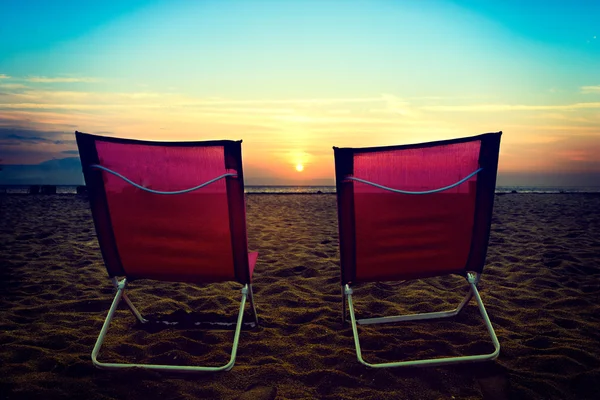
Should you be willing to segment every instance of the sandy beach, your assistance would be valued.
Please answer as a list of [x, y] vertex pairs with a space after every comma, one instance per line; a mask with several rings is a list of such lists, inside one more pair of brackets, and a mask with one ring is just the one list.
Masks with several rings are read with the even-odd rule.
[[[261, 327], [242, 330], [236, 364], [230, 372], [188, 375], [162, 374], [145, 371], [105, 371], [94, 368], [89, 357], [114, 295], [101, 258], [87, 199], [76, 195], [0, 195], [0, 399], [287, 399], [600, 399], [600, 195], [577, 194], [509, 194], [497, 196], [486, 268], [479, 289], [502, 347], [497, 361], [451, 367], [374, 370], [362, 366], [356, 359], [350, 325], [342, 325], [335, 194], [316, 195], [247, 195], [249, 249], [260, 253], [254, 276], [254, 293]], [[229, 356], [233, 330], [195, 328], [186, 324], [139, 326], [126, 308], [121, 305], [99, 358], [104, 361], [201, 365], [225, 363]], [[492, 352], [493, 348], [473, 300], [458, 317], [446, 321], [403, 323], [359, 328], [364, 358], [372, 362]], [[239, 306], [240, 284], [230, 283], [205, 286], [135, 280], [127, 291], [141, 312], [154, 320], [196, 318], [234, 320]], [[422, 281], [357, 285], [354, 298], [358, 317], [454, 309], [468, 288], [460, 276]]]

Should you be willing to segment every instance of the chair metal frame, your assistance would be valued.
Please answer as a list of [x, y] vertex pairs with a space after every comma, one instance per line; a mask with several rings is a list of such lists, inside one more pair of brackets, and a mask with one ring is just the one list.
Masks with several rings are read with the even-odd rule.
[[118, 370], [134, 368], [139, 368], [152, 370], [189, 373], [200, 372], [206, 372], [229, 371], [233, 366], [235, 362], [243, 318], [246, 301], [248, 299], [250, 303], [255, 325], [258, 326], [258, 319], [254, 302], [251, 284], [246, 284], [241, 290], [242, 296], [234, 336], [231, 354], [229, 362], [221, 366], [189, 366], [175, 365], [153, 364], [119, 363], [109, 363], [97, 361], [97, 358], [112, 320], [119, 305], [121, 300], [123, 300], [133, 315], [139, 322], [143, 324], [148, 322], [133, 304], [130, 300], [125, 291], [127, 286], [127, 279], [125, 278], [119, 281], [116, 277], [111, 279], [116, 289], [116, 293], [93, 349], [91, 356], [93, 363], [97, 368], [107, 370]]
[[[345, 303], [347, 299], [348, 304], [357, 358], [359, 362], [368, 367], [375, 368], [404, 367], [436, 366], [468, 362], [476, 362], [493, 360], [498, 357], [500, 350], [500, 345], [490, 320], [484, 306], [476, 286], [480, 277], [478, 274], [469, 272], [466, 278], [470, 288], [467, 294], [456, 308], [448, 311], [423, 313], [360, 319], [356, 319], [352, 297], [353, 293], [353, 289], [347, 284], [342, 287], [342, 321], [346, 321]], [[360, 344], [357, 325], [368, 325], [421, 320], [446, 318], [453, 317], [459, 314], [472, 297], [475, 297], [480, 314], [483, 319], [488, 332], [494, 346], [494, 352], [487, 354], [428, 359], [382, 363], [369, 363], [363, 359]]]

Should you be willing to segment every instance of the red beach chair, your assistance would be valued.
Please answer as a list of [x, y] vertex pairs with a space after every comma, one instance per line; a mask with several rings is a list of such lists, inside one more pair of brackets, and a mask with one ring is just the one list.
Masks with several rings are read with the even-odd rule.
[[[241, 148], [241, 141], [157, 142], [115, 138], [75, 132], [96, 231], [106, 268], [116, 288], [116, 294], [92, 352], [92, 360], [95, 366], [102, 369], [119, 369], [136, 367], [154, 370], [189, 372], [230, 370], [234, 366], [246, 300], [250, 300], [255, 326], [258, 322], [253, 300], [251, 280], [258, 253], [248, 253]], [[128, 298], [126, 292], [127, 284], [136, 279], [196, 283], [235, 281], [243, 285], [242, 296], [230, 360], [227, 364], [218, 367], [106, 363], [97, 361], [97, 356], [121, 299], [141, 323], [147, 322]]]
[[[501, 348], [476, 287], [484, 267], [490, 230], [500, 144], [501, 132], [451, 140], [409, 145], [363, 148], [334, 148], [337, 193], [341, 270], [343, 321], [346, 320], [345, 303], [347, 298], [358, 361], [365, 365], [375, 368], [436, 365], [491, 360], [498, 356]], [[450, 317], [457, 315], [472, 297], [475, 299], [495, 348], [494, 352], [490, 354], [371, 364], [362, 359], [357, 324], [362, 325]], [[352, 301], [353, 285], [364, 282], [393, 281], [429, 278], [457, 273], [465, 277], [471, 290], [457, 307], [451, 311], [362, 319], [356, 320]]]

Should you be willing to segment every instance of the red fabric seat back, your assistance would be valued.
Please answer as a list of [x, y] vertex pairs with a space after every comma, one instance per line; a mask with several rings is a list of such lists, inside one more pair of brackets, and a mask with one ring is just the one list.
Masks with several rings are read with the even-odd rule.
[[[90, 199], [99, 238], [109, 275], [124, 275], [131, 279], [141, 278], [185, 282], [248, 281], [248, 262], [240, 142], [229, 141], [164, 143], [105, 138], [87, 134], [79, 134], [78, 138], [86, 182], [90, 188]], [[191, 188], [227, 173], [234, 173], [239, 176], [223, 178], [202, 188], [182, 194], [156, 194], [145, 191], [108, 172], [94, 168], [94, 163], [107, 168], [146, 188], [161, 191], [178, 191]]]
[[[497, 165], [499, 134], [488, 134], [477, 137], [415, 145], [356, 149], [336, 149], [336, 175], [338, 191], [338, 204], [343, 283], [408, 279], [464, 272], [468, 270], [481, 271], [488, 237]], [[427, 194], [409, 194], [397, 193], [346, 178], [355, 177], [387, 187], [414, 192], [422, 192], [447, 187], [465, 178], [481, 167], [482, 171], [459, 185], [439, 192]], [[483, 163], [482, 154], [493, 154]], [[478, 234], [486, 237], [474, 240]]]

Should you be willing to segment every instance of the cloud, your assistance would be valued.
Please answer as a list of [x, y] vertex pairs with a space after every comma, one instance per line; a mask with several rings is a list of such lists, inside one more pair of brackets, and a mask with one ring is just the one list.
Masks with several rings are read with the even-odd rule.
[[361, 98], [324, 98], [302, 99], [286, 99], [272, 100], [266, 99], [244, 100], [217, 99], [213, 98], [203, 99], [190, 99], [177, 105], [194, 106], [232, 106], [249, 105], [253, 106], [268, 105], [280, 105], [303, 106], [317, 106], [352, 103], [364, 103], [381, 102], [385, 99], [381, 97], [365, 97]]
[[[545, 121], [550, 120], [565, 121], [575, 123], [589, 124], [595, 127], [597, 124], [595, 120], [588, 117], [584, 117], [579, 115], [574, 115], [571, 113], [566, 114], [559, 112], [548, 112], [544, 113], [539, 113], [533, 114], [528, 118], [532, 119]], [[537, 124], [532, 127], [539, 127]]]
[[[203, 112], [224, 112], [230, 114], [246, 113], [250, 115], [276, 113], [289, 113], [298, 108], [319, 110], [329, 107], [354, 104], [358, 107], [364, 104], [374, 103], [389, 104], [390, 99], [383, 97], [333, 98], [285, 99], [256, 99], [244, 100], [213, 98], [198, 98], [176, 93], [138, 92], [93, 92], [28, 89], [4, 93], [0, 93], [0, 109], [45, 109], [68, 110], [93, 110], [146, 109], [151, 110], [155, 109], [168, 110], [198, 109]], [[16, 85], [13, 89], [19, 89]]]
[[531, 172], [562, 172], [566, 173], [583, 172], [595, 172], [600, 175], [600, 159], [596, 156], [600, 151], [600, 143], [598, 139], [598, 135], [592, 132], [575, 136], [569, 131], [561, 133], [554, 133], [542, 132], [520, 138], [516, 137], [509, 142], [507, 140], [502, 146], [502, 154], [500, 158], [501, 169], [506, 172], [526, 171]]
[[97, 78], [83, 77], [77, 77], [79, 78], [73, 77], [29, 77], [25, 79], [30, 82], [37, 83], [72, 83], [76, 82], [87, 83], [94, 83], [101, 81]]
[[431, 111], [443, 111], [470, 112], [493, 112], [516, 111], [536, 111], [559, 110], [593, 109], [600, 109], [600, 102], [590, 102], [588, 103], [580, 103], [561, 105], [522, 105], [500, 104], [490, 104], [468, 105], [455, 106], [451, 105], [445, 106], [427, 106], [421, 107], [422, 110]]
[[3, 141], [5, 140], [9, 142], [15, 142], [13, 141], [21, 142], [38, 143], [43, 142], [47, 142], [50, 140], [37, 136], [25, 136], [14, 134], [8, 134], [1, 138], [0, 140], [4, 139]]
[[[472, 98], [460, 102], [444, 98], [415, 98], [385, 93], [369, 96], [310, 98], [253, 98], [241, 99], [202, 97], [171, 92], [143, 91], [124, 92], [118, 91], [103, 92], [56, 90], [38, 87], [19, 78], [30, 87], [7, 89], [0, 93], [0, 158], [10, 159], [13, 164], [30, 163], [77, 154], [73, 132], [77, 130], [94, 133], [109, 132], [108, 136], [162, 140], [203, 140], [227, 138], [243, 138], [248, 165], [261, 166], [267, 159], [276, 159], [278, 168], [291, 161], [290, 150], [313, 155], [315, 177], [325, 177], [332, 169], [329, 154], [330, 145], [355, 147], [419, 142], [444, 139], [487, 131], [489, 125], [502, 127], [506, 134], [502, 147], [509, 152], [502, 164], [515, 169], [547, 169], [560, 163], [544, 154], [528, 153], [523, 157], [509, 145], [538, 148], [540, 144], [556, 145], [547, 149], [556, 151], [562, 138], [568, 136], [575, 142], [582, 142], [581, 136], [589, 135], [598, 138], [596, 115], [600, 109], [600, 102], [540, 104], [485, 104], [495, 100]], [[561, 156], [562, 168], [572, 168], [573, 163], [581, 164], [588, 153], [574, 152]], [[278, 154], [288, 155], [280, 161]], [[535, 157], [537, 162], [524, 162]]]
[[9, 146], [17, 146], [23, 144], [39, 144], [41, 143], [59, 145], [70, 144], [75, 143], [75, 140], [65, 140], [61, 138], [66, 134], [64, 132], [54, 131], [41, 131], [33, 129], [10, 126], [0, 126], [0, 147]]
[[50, 159], [64, 157], [65, 154], [72, 155], [77, 154], [69, 152], [77, 148], [76, 142], [74, 134], [64, 133], [64, 131], [40, 130], [35, 127], [3, 126], [0, 123], [0, 158], [7, 164], [30, 164], [42, 162]]
[[0, 79], [10, 79], [11, 77], [5, 74], [0, 74]]
[[394, 114], [398, 114], [404, 116], [414, 113], [410, 106], [408, 102], [396, 96], [389, 94], [382, 94], [382, 97], [385, 102], [387, 106], [386, 111]]
[[[78, 110], [89, 110], [112, 109], [125, 109], [131, 106], [124, 104], [69, 104], [47, 103], [44, 104], [40, 103], [12, 103], [10, 104], [0, 104], [0, 108], [11, 109], [55, 109]], [[162, 108], [159, 104], [149, 105], [136, 105], [136, 107], [143, 108]]]
[[13, 83], [7, 83], [5, 84], [0, 84], [0, 88], [11, 89], [21, 89], [26, 88], [26, 86], [21, 84]]
[[597, 86], [583, 86], [579, 89], [581, 89], [581, 93], [586, 94], [600, 94], [600, 85], [595, 85]]

